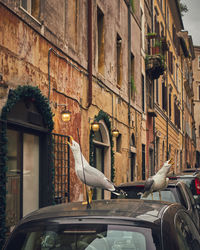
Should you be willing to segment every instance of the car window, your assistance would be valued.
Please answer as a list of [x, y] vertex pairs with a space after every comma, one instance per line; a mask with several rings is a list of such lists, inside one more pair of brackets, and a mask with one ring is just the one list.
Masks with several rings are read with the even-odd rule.
[[[145, 192], [144, 191], [144, 186], [140, 185], [142, 186], [136, 186], [124, 187], [120, 187], [120, 189], [124, 191], [127, 194], [125, 198], [124, 196], [123, 198], [130, 199], [140, 199], [141, 193]], [[116, 196], [116, 194], [115, 197], [113, 195], [112, 198], [118, 198], [121, 199], [122, 197], [120, 196]]]
[[[164, 201], [173, 202], [177, 202], [175, 196], [171, 190], [163, 190], [161, 191], [160, 192], [161, 196], [161, 200]], [[159, 192], [152, 192], [154, 193], [150, 194], [145, 198], [141, 198], [141, 199], [154, 200], [160, 200]]]
[[178, 241], [179, 249], [182, 250], [195, 250], [200, 249], [200, 243], [199, 234], [195, 225], [191, 218], [190, 219], [189, 215], [184, 212], [181, 212], [176, 215], [175, 220], [176, 236]]
[[123, 226], [118, 225], [84, 224], [75, 224], [70, 225], [66, 225], [62, 226], [58, 225], [43, 228], [39, 227], [28, 228], [23, 230], [15, 234], [12, 240], [5, 249], [6, 250], [77, 250], [81, 249], [88, 250], [118, 250], [122, 249], [137, 250], [160, 250], [161, 241], [158, 232], [151, 228], [145, 227]]
[[181, 204], [187, 209], [190, 208], [188, 206], [188, 202], [184, 192], [181, 187], [181, 185], [177, 185], [177, 193], [178, 193]]

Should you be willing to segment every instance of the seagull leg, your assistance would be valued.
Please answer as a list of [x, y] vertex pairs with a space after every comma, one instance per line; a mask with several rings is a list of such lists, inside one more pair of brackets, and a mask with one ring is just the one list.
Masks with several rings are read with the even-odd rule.
[[89, 197], [89, 203], [91, 203], [93, 194], [93, 189], [89, 189], [88, 193]]
[[161, 202], [161, 192], [159, 190], [159, 196]]
[[88, 201], [81, 202], [83, 203], [81, 204], [85, 205], [89, 203], [90, 204], [92, 200], [93, 192], [93, 190], [89, 188], [87, 190], [87, 185], [86, 187], [86, 192], [88, 196]]
[[153, 193], [151, 193], [152, 199], [153, 201]]

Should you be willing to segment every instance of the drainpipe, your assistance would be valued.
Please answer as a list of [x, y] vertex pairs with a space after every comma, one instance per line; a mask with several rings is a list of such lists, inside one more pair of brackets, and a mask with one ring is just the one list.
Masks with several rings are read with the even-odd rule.
[[50, 95], [51, 89], [50, 74], [50, 54], [52, 50], [53, 52], [53, 48], [50, 48], [48, 51], [48, 80], [49, 84], [48, 97], [48, 102], [50, 102]]
[[[155, 159], [156, 155], [155, 148], [155, 138], [156, 140], [155, 135], [155, 118], [153, 115], [153, 144], [154, 150], [153, 154], [154, 152], [153, 158], [154, 156], [153, 162], [154, 168], [153, 168], [154, 170], [154, 174], [155, 172]], [[152, 18], [151, 16], [152, 20], [152, 24], [151, 22], [152, 26], [152, 33], [154, 30], [153, 24], [154, 16], [154, 0], [151, 1], [152, 7], [151, 5], [152, 9]], [[154, 88], [155, 80], [153, 80], [153, 111], [155, 107], [154, 97], [155, 99], [154, 95], [154, 91], [155, 87]]]
[[92, 102], [92, 0], [88, 0], [88, 109], [91, 106]]
[[131, 7], [130, 0], [129, 0], [127, 4], [128, 4], [128, 125], [129, 129], [128, 133], [129, 137], [129, 166], [130, 168], [131, 160], [131, 141], [130, 136], [131, 138], [130, 123], [131, 123], [130, 118], [130, 111], [131, 93]]
[[[168, 68], [167, 66], [166, 73], [166, 78], [167, 94], [167, 119], [166, 123], [167, 129], [166, 134], [167, 132], [167, 143], [166, 147], [167, 147], [166, 159], [167, 161], [169, 156], [168, 145], [168, 128], [169, 122], [168, 118], [169, 112], [168, 102], [169, 104], [168, 99]], [[167, 23], [166, 21], [167, 15], [167, 9], [166, 0], [165, 3], [165, 35], [167, 40], [167, 31], [166, 27]]]

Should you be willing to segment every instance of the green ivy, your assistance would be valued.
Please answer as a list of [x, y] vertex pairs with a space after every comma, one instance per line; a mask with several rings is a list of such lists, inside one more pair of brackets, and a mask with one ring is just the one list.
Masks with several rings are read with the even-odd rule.
[[[95, 119], [98, 123], [101, 120], [103, 120], [105, 123], [109, 132], [109, 136], [111, 145], [111, 181], [114, 181], [115, 174], [114, 163], [114, 155], [113, 146], [114, 146], [112, 133], [111, 130], [111, 124], [109, 116], [104, 111], [100, 110], [98, 115], [94, 117], [96, 118]], [[94, 145], [93, 141], [94, 137], [94, 133], [91, 129], [90, 138], [90, 156], [89, 158], [91, 167], [92, 166], [94, 166]]]
[[[50, 133], [53, 129], [54, 125], [52, 118], [53, 114], [49, 105], [47, 98], [43, 96], [39, 88], [38, 87], [28, 86], [19, 86], [14, 90], [10, 90], [7, 102], [5, 106], [3, 107], [1, 115], [0, 143], [0, 213], [1, 217], [0, 222], [0, 248], [1, 250], [5, 242], [7, 229], [6, 226], [6, 176], [7, 168], [6, 164], [7, 158], [7, 116], [14, 106], [21, 100], [31, 99], [35, 104], [42, 116], [43, 117], [45, 125], [48, 129]], [[52, 150], [52, 145], [49, 144], [49, 149]], [[53, 167], [52, 170], [53, 172]]]
[[134, 4], [134, 0], [130, 0], [130, 4], [132, 9], [133, 14], [135, 10]]

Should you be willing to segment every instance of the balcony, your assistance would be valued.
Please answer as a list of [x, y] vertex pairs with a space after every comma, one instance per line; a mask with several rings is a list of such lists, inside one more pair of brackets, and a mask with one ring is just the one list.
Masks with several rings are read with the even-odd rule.
[[149, 75], [152, 80], [158, 79], [161, 76], [159, 75], [163, 75], [166, 68], [165, 61], [163, 56], [159, 54], [154, 54], [156, 55], [147, 55], [145, 61], [146, 67], [146, 71], [148, 75]]
[[156, 35], [156, 33], [152, 33], [147, 35], [148, 43], [148, 53], [146, 56], [145, 61], [146, 67], [146, 71], [150, 78], [150, 79], [154, 80], [159, 78], [161, 74], [162, 75], [163, 75], [165, 70], [166, 70], [165, 59], [164, 53], [168, 50], [168, 46], [165, 37], [162, 37], [162, 38]]

